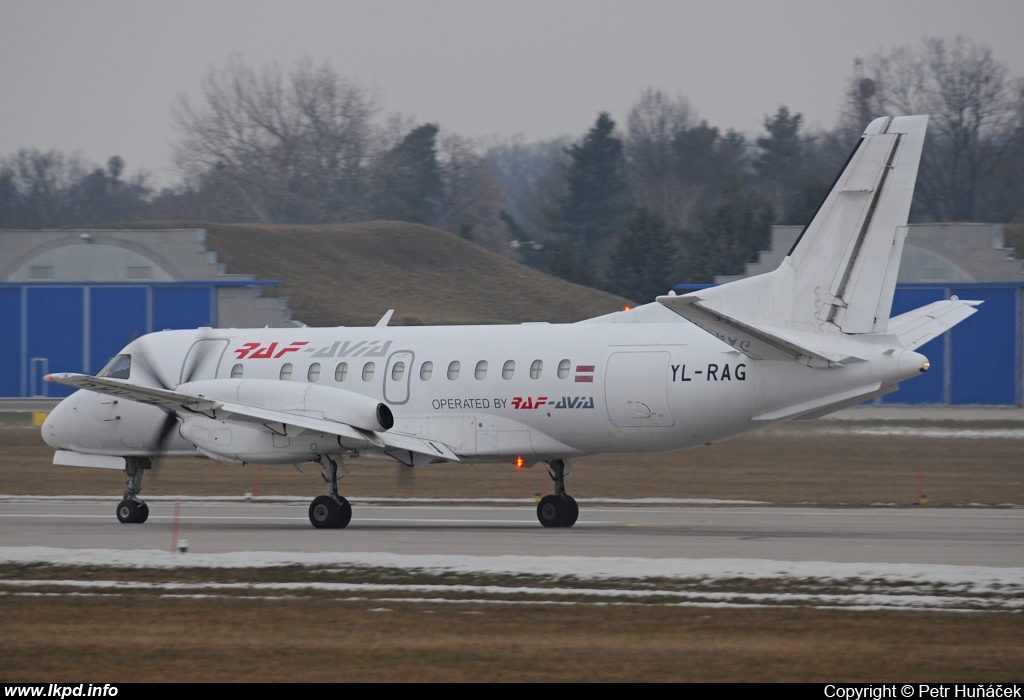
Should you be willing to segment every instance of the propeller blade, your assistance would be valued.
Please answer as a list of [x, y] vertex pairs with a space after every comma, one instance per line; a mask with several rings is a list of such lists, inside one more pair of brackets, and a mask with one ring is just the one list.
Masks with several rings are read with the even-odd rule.
[[160, 427], [156, 441], [156, 448], [158, 452], [163, 453], [167, 451], [167, 447], [169, 440], [173, 433], [177, 429], [178, 423], [178, 418], [175, 412], [167, 412], [166, 418]]
[[173, 391], [175, 387], [160, 370], [149, 361], [150, 352], [147, 339], [144, 335], [136, 344], [136, 348], [142, 352], [133, 352], [132, 361], [132, 379], [141, 384]]

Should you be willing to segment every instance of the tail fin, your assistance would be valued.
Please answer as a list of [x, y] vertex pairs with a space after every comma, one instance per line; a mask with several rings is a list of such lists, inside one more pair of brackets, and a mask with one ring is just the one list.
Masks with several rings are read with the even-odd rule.
[[[927, 125], [927, 116], [876, 119], [868, 128], [844, 171], [812, 221], [791, 251], [786, 264], [796, 271], [797, 294], [814, 294], [813, 316], [818, 321], [830, 323], [846, 334], [886, 332], [906, 231], [906, 226]], [[796, 308], [794, 312], [805, 316], [810, 308]]]
[[813, 219], [776, 271], [678, 297], [659, 297], [658, 301], [720, 337], [722, 326], [760, 329], [770, 339], [787, 335], [785, 331], [844, 334], [886, 333], [906, 230], [907, 221], [927, 125], [927, 116], [879, 118], [870, 124]]

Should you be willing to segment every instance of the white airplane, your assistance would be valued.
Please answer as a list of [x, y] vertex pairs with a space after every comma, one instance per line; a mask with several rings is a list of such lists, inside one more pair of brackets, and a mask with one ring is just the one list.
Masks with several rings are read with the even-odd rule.
[[149, 508], [139, 497], [142, 476], [154, 457], [197, 456], [238, 463], [319, 463], [327, 483], [326, 493], [312, 501], [308, 514], [315, 528], [345, 528], [352, 509], [337, 487], [348, 456], [382, 456], [416, 469], [438, 461], [473, 463], [512, 461], [520, 467], [546, 461], [555, 486], [536, 508], [539, 521], [546, 527], [572, 527], [580, 510], [563, 483], [570, 458], [591, 454], [666, 451], [711, 443], [792, 419], [817, 417], [896, 390], [900, 382], [928, 370], [928, 359], [914, 350], [974, 313], [977, 302], [946, 299], [890, 319], [890, 310], [928, 117], [879, 118], [870, 124], [809, 226], [776, 271], [688, 294], [660, 296], [654, 303], [572, 324], [444, 327], [387, 327], [390, 311], [374, 328], [210, 329], [163, 331], [135, 339], [96, 376], [52, 373], [49, 380], [81, 389], [58, 405], [43, 424], [43, 439], [56, 449], [54, 464], [123, 469], [129, 481], [115, 513], [121, 522], [142, 523]]

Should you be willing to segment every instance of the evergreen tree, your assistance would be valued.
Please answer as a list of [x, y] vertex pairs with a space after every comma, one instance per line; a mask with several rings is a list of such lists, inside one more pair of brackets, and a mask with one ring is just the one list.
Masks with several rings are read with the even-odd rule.
[[652, 301], [656, 296], [667, 293], [673, 282], [673, 268], [677, 253], [676, 236], [662, 217], [644, 207], [639, 207], [629, 220], [625, 230], [620, 234], [606, 273], [609, 290], [640, 303]]
[[444, 187], [437, 158], [436, 143], [438, 128], [435, 124], [425, 124], [411, 131], [399, 144], [383, 155], [378, 165], [375, 181], [375, 198], [374, 215], [380, 218], [406, 221], [436, 226], [439, 221], [444, 194]]
[[600, 113], [595, 125], [582, 140], [566, 150], [571, 159], [566, 174], [568, 192], [562, 200], [556, 228], [576, 240], [598, 245], [620, 230], [629, 213], [630, 204], [623, 158], [623, 146], [621, 140], [613, 135], [616, 123], [605, 113]]
[[562, 239], [550, 245], [548, 249], [547, 262], [547, 267], [552, 274], [568, 281], [587, 286], [592, 286], [594, 282], [594, 277], [591, 267], [591, 262], [581, 245]]
[[781, 106], [775, 116], [765, 118], [764, 126], [769, 135], [757, 139], [757, 145], [762, 152], [754, 163], [755, 169], [770, 195], [776, 208], [781, 208], [786, 200], [798, 186], [803, 160], [803, 140], [799, 132], [802, 121], [802, 114], [791, 114], [786, 106]]
[[745, 137], [731, 129], [723, 136], [717, 127], [710, 127], [705, 120], [695, 127], [678, 132], [674, 140], [673, 145], [677, 162], [678, 177], [687, 184], [704, 186], [716, 192], [721, 181], [726, 177], [739, 174], [743, 168], [746, 145]]
[[825, 197], [829, 191], [829, 183], [824, 180], [815, 178], [807, 182], [791, 196], [786, 205], [783, 223], [787, 225], [794, 225], [807, 226]]
[[774, 209], [766, 197], [758, 192], [745, 190], [738, 178], [728, 178], [723, 185], [720, 199], [717, 204], [701, 212], [697, 229], [684, 234], [684, 252], [677, 267], [677, 279], [689, 283], [713, 283], [715, 275], [736, 275], [743, 273], [745, 264], [754, 261], [761, 250], [767, 249], [770, 239], [770, 230], [775, 218]]
[[598, 273], [606, 266], [614, 235], [623, 227], [631, 207], [621, 140], [613, 135], [616, 126], [607, 113], [601, 113], [586, 137], [565, 150], [570, 159], [565, 171], [565, 194], [559, 198], [557, 211], [551, 216], [551, 230], [563, 237], [549, 248], [549, 265], [552, 273], [570, 281], [586, 285], [598, 283]]

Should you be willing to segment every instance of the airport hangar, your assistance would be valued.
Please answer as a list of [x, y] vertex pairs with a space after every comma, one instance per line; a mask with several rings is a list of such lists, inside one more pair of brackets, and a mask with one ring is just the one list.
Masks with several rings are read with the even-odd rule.
[[61, 371], [96, 373], [133, 338], [153, 331], [204, 327], [295, 327], [285, 300], [276, 296], [278, 281], [256, 281], [252, 275], [226, 273], [215, 252], [206, 250], [206, 232], [202, 229], [148, 230], [77, 230], [0, 230], [0, 398], [55, 398], [69, 395], [74, 389], [43, 381], [45, 374]]
[[[72, 390], [41, 380], [50, 371], [74, 371], [95, 374], [132, 338], [157, 330], [208, 326], [224, 328], [297, 326], [285, 301], [276, 295], [278, 281], [257, 281], [250, 275], [226, 273], [215, 252], [207, 250], [204, 229], [144, 230], [77, 230], [0, 230], [0, 398], [62, 397]], [[932, 361], [930, 373], [875, 401], [887, 404], [1024, 405], [1022, 378], [1024, 266], [1004, 244], [1003, 227], [998, 224], [910, 224], [893, 305], [893, 315], [951, 296], [985, 301], [977, 314], [920, 350]], [[743, 278], [775, 269], [799, 235], [801, 227], [775, 226], [772, 231], [772, 247], [746, 268]], [[736, 278], [717, 278], [719, 284]]]

